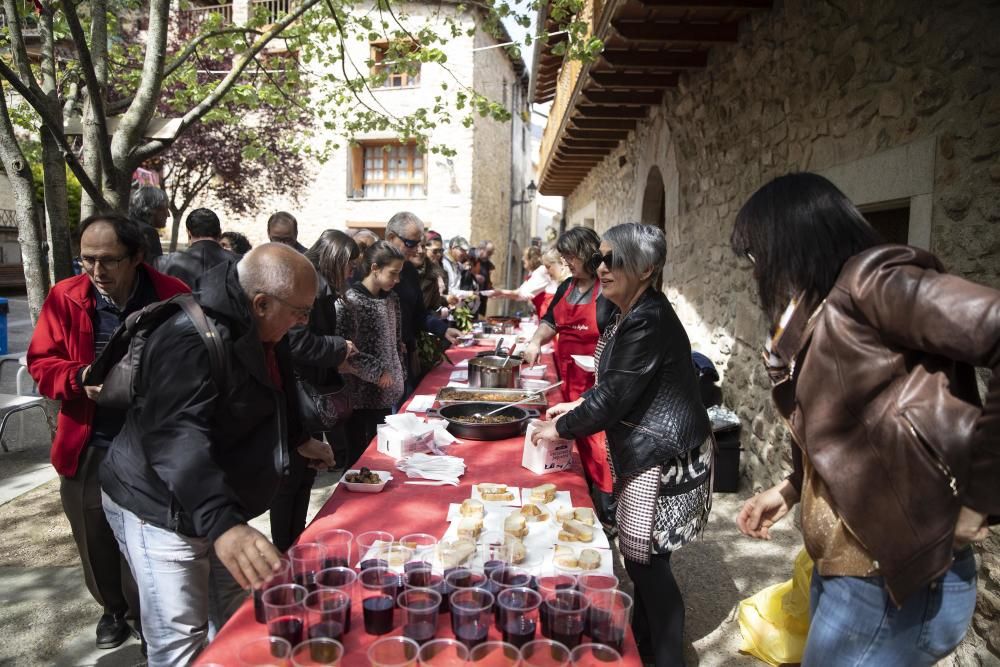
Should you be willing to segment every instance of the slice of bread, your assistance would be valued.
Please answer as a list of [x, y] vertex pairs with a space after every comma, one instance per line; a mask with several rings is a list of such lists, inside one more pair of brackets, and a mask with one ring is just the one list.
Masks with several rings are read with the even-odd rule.
[[520, 513], [530, 522], [539, 522], [546, 521], [550, 515], [540, 506], [532, 503], [527, 503], [520, 509]]
[[533, 488], [530, 493], [530, 498], [533, 502], [548, 503], [555, 500], [557, 489], [555, 485], [551, 483], [546, 483]]
[[564, 522], [575, 518], [575, 513], [573, 508], [561, 508], [556, 511], [556, 519], [560, 522]]
[[527, 551], [523, 542], [516, 537], [508, 533], [505, 538], [504, 545], [505, 554], [512, 564], [518, 564], [523, 563], [527, 556]]
[[482, 531], [483, 525], [483, 521], [482, 517], [468, 516], [470, 517], [463, 517], [459, 522], [457, 532], [459, 536], [465, 538], [476, 539]]
[[555, 566], [567, 569], [575, 569], [579, 567], [578, 559], [572, 554], [557, 556], [554, 559], [554, 564]]
[[463, 516], [483, 516], [485, 508], [483, 502], [477, 499], [470, 499], [472, 498], [463, 500], [460, 509], [460, 514]]
[[581, 551], [577, 558], [578, 565], [581, 569], [588, 570], [593, 570], [599, 568], [601, 563], [601, 553], [593, 549], [588, 548]]
[[591, 542], [593, 539], [593, 529], [586, 525], [575, 519], [572, 519], [567, 521], [563, 522], [563, 531], [572, 535], [576, 541], [585, 542]]
[[596, 518], [593, 509], [585, 507], [574, 508], [573, 513], [576, 520], [589, 526], [594, 526], [596, 522]]
[[523, 537], [528, 534], [528, 529], [525, 516], [519, 513], [512, 513], [504, 520], [504, 532], [518, 538]]
[[439, 544], [438, 552], [441, 563], [445, 569], [457, 567], [468, 561], [470, 557], [474, 555], [477, 549], [475, 542], [469, 539], [462, 538], [451, 542], [443, 542]]

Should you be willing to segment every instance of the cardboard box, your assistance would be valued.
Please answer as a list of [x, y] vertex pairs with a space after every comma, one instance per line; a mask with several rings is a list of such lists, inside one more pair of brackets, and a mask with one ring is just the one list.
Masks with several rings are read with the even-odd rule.
[[572, 462], [573, 441], [560, 439], [540, 441], [538, 445], [534, 445], [530, 440], [535, 430], [536, 421], [531, 421], [527, 427], [524, 442], [522, 460], [522, 466], [537, 475], [543, 475], [568, 469]]
[[428, 430], [425, 434], [417, 435], [401, 432], [389, 425], [383, 424], [377, 427], [377, 450], [394, 458], [398, 459], [416, 453], [432, 451], [434, 440], [434, 430]]

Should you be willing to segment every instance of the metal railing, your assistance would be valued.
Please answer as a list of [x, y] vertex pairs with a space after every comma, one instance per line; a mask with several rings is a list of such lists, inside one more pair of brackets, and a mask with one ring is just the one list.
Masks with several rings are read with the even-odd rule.
[[259, 11], [263, 10], [266, 14], [266, 23], [271, 24], [276, 22], [290, 11], [295, 0], [251, 0], [250, 11], [250, 16], [255, 16]]
[[181, 21], [187, 26], [194, 27], [199, 25], [213, 15], [221, 15], [222, 19], [222, 23], [227, 25], [233, 23], [233, 3], [202, 7], [194, 7], [183, 10]]

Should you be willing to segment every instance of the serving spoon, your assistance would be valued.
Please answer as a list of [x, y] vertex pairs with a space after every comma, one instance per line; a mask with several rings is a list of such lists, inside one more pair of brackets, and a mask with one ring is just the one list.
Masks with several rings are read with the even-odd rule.
[[553, 389], [562, 385], [564, 381], [560, 381], [549, 386], [526, 395], [519, 400], [502, 405], [495, 409], [484, 414], [480, 413], [474, 413], [472, 416], [476, 418], [483, 418], [500, 412], [507, 408], [515, 406], [527, 402], [532, 398], [539, 395], [543, 395]]

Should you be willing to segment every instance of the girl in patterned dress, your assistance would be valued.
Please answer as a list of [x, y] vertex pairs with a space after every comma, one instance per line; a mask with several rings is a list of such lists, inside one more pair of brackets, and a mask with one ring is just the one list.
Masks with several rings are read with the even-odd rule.
[[337, 334], [353, 342], [359, 351], [339, 368], [347, 379], [354, 411], [345, 428], [349, 451], [348, 466], [354, 464], [375, 436], [377, 427], [392, 410], [392, 406], [402, 398], [404, 381], [400, 307], [398, 296], [391, 290], [398, 282], [405, 257], [389, 242], [379, 241], [366, 249], [364, 256], [364, 278], [351, 286], [337, 304]]

